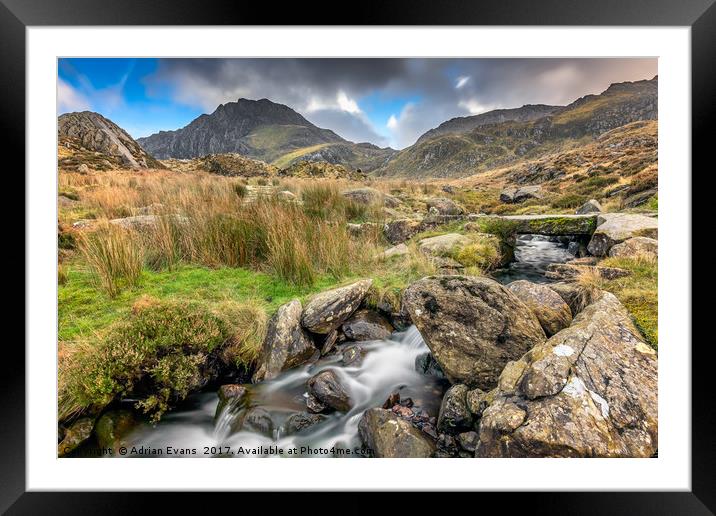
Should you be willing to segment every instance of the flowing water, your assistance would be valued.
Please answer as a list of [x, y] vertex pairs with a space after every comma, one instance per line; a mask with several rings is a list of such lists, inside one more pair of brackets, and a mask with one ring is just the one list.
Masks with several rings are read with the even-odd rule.
[[553, 237], [538, 235], [519, 235], [516, 242], [515, 253], [515, 261], [511, 263], [505, 268], [494, 272], [492, 276], [503, 284], [518, 280], [526, 280], [537, 283], [544, 283], [551, 281], [544, 275], [549, 264], [554, 263], [564, 263], [576, 257], [568, 249], [570, 240], [565, 238], [561, 241]]
[[[430, 416], [437, 416], [445, 387], [438, 379], [415, 372], [415, 358], [428, 349], [416, 328], [412, 325], [407, 331], [395, 333], [388, 340], [359, 343], [365, 353], [359, 364], [343, 365], [341, 354], [327, 356], [314, 363], [287, 371], [273, 380], [250, 386], [248, 406], [238, 411], [226, 410], [216, 416], [218, 397], [214, 391], [192, 395], [177, 409], [166, 414], [157, 426], [142, 426], [127, 438], [128, 445], [152, 451], [157, 449], [196, 450], [191, 456], [308, 456], [321, 455], [346, 456], [344, 450], [359, 450], [358, 423], [365, 409], [382, 406], [391, 393], [399, 390], [402, 399], [409, 398]], [[353, 404], [349, 413], [329, 413], [322, 422], [291, 435], [286, 435], [286, 420], [293, 414], [306, 411], [306, 382], [312, 376], [329, 367], [336, 371]], [[515, 252], [516, 261], [493, 275], [499, 282], [506, 283], [520, 279], [536, 282], [547, 282], [544, 273], [548, 264], [565, 262], [574, 257], [567, 249], [568, 243], [537, 235], [522, 235], [517, 240]], [[269, 413], [273, 429], [265, 434], [244, 430], [232, 431], [242, 411], [252, 407], [261, 407]], [[292, 448], [300, 453], [288, 453]]]
[[[399, 390], [402, 399], [412, 398], [416, 406], [424, 410], [431, 416], [437, 416], [444, 389], [443, 385], [433, 377], [420, 374], [415, 369], [415, 357], [429, 350], [416, 328], [412, 325], [407, 331], [392, 334], [391, 339], [359, 343], [366, 353], [360, 365], [343, 366], [340, 355], [327, 356], [315, 363], [286, 371], [274, 380], [250, 386], [249, 407], [259, 406], [269, 412], [274, 428], [271, 436], [243, 430], [232, 434], [231, 426], [241, 414], [226, 410], [215, 419], [218, 398], [216, 393], [202, 393], [190, 396], [182, 407], [165, 415], [156, 427], [143, 427], [128, 437], [128, 446], [143, 447], [147, 449], [196, 449], [199, 457], [215, 455], [250, 456], [288, 456], [289, 448], [304, 452], [294, 456], [311, 456], [318, 450], [343, 450], [359, 448], [358, 423], [365, 409], [382, 406], [393, 391]], [[306, 411], [306, 381], [321, 370], [333, 368], [351, 397], [354, 407], [347, 413], [328, 413], [325, 420], [296, 434], [285, 435], [285, 422], [291, 414]]]

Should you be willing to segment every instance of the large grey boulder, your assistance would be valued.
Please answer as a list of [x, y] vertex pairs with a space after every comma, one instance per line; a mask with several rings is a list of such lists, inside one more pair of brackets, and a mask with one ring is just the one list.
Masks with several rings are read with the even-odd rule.
[[471, 240], [467, 236], [457, 233], [448, 233], [446, 234], [440, 235], [423, 239], [419, 243], [419, 250], [424, 253], [437, 256], [448, 253], [455, 248], [469, 244]]
[[517, 188], [515, 187], [509, 187], [504, 189], [500, 194], [500, 201], [506, 203], [519, 203], [524, 202], [530, 199], [542, 199], [541, 187], [538, 185], [533, 185], [531, 186], [525, 186]]
[[307, 386], [310, 394], [312, 395], [323, 405], [341, 412], [348, 412], [352, 406], [352, 401], [348, 393], [341, 383], [337, 374], [332, 368], [321, 372], [308, 379]]
[[488, 390], [495, 386], [498, 376], [507, 362], [518, 358], [535, 345], [544, 342], [546, 337], [536, 316], [523, 302], [498, 282], [484, 277], [446, 276], [424, 278], [409, 286], [404, 293], [403, 302], [411, 317], [432, 353], [450, 381]]
[[575, 213], [578, 214], [582, 214], [599, 213], [602, 211], [602, 207], [600, 203], [595, 199], [591, 199], [578, 208]]
[[354, 341], [360, 341], [381, 340], [389, 338], [394, 329], [390, 323], [383, 317], [374, 311], [366, 309], [360, 309], [351, 316], [342, 326], [342, 330], [347, 339]]
[[437, 198], [432, 198], [427, 200], [426, 203], [429, 211], [442, 216], [457, 216], [465, 213], [465, 209], [450, 199], [441, 197]]
[[636, 236], [642, 236], [656, 239], [658, 236], [658, 219], [640, 214], [614, 213], [600, 214], [597, 219], [597, 227], [587, 247], [589, 253], [595, 256], [606, 256], [611, 248], [615, 245]]
[[569, 325], [572, 320], [572, 313], [566, 302], [554, 291], [544, 285], [534, 283], [524, 280], [518, 280], [507, 285], [508, 289], [525, 303], [535, 314], [547, 336], [551, 336]]
[[308, 361], [317, 350], [309, 337], [301, 326], [302, 308], [299, 299], [295, 299], [290, 302], [281, 306], [269, 321], [266, 336], [263, 341], [257, 369], [252, 378], [253, 383], [265, 380], [270, 380], [279, 375], [282, 371], [296, 367]]
[[391, 221], [385, 223], [383, 230], [386, 239], [392, 244], [399, 244], [404, 242], [416, 234], [421, 231], [421, 220], [404, 218]]
[[409, 249], [405, 243], [400, 244], [396, 245], [377, 255], [377, 258], [382, 259], [389, 259], [394, 257], [403, 256], [407, 255], [409, 253]]
[[595, 274], [604, 279], [611, 280], [630, 275], [630, 271], [622, 268], [599, 266], [595, 266], [576, 264], [567, 264], [553, 263], [548, 265], [545, 273], [545, 277], [556, 280], [573, 281], [577, 279], [581, 275], [585, 273], [590, 273]]
[[611, 257], [628, 257], [645, 256], [654, 258], [658, 258], [658, 240], [651, 238], [637, 236], [639, 237], [633, 237], [619, 244], [617, 244], [610, 248], [608, 255]]
[[374, 457], [381, 458], [426, 458], [432, 456], [435, 450], [435, 445], [432, 440], [406, 420], [401, 418], [389, 410], [378, 408], [372, 408], [365, 411], [358, 425], [359, 434], [363, 443], [371, 452]]
[[314, 333], [321, 334], [327, 334], [341, 325], [360, 305], [372, 284], [372, 280], [365, 279], [347, 286], [323, 292], [313, 297], [304, 309], [301, 319], [301, 323], [304, 328]]
[[359, 204], [371, 204], [379, 202], [382, 197], [382, 193], [374, 188], [366, 187], [350, 189], [342, 192], [343, 196]]
[[576, 316], [572, 325], [533, 349], [516, 362], [509, 363], [500, 377], [498, 388], [489, 406], [484, 410], [479, 428], [480, 440], [476, 453], [477, 457], [651, 457], [658, 447], [657, 354], [645, 343], [633, 324], [627, 311], [611, 293], [602, 293], [600, 297]]

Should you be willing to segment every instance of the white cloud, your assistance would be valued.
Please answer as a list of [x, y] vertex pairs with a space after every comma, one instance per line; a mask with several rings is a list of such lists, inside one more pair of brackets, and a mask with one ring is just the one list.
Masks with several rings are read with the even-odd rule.
[[398, 124], [398, 121], [395, 115], [391, 115], [388, 120], [385, 126], [392, 130], [396, 129]]
[[461, 76], [457, 78], [455, 86], [456, 89], [460, 89], [464, 86], [466, 85], [470, 78], [470, 76]]
[[475, 99], [469, 99], [458, 102], [458, 106], [466, 110], [472, 115], [479, 114], [488, 111], [488, 107], [481, 104]]
[[57, 101], [58, 114], [76, 111], [88, 110], [92, 108], [91, 104], [88, 98], [64, 80], [58, 78]]
[[356, 102], [352, 99], [347, 96], [344, 91], [339, 91], [337, 95], [337, 102], [340, 109], [349, 113], [354, 114], [360, 113], [361, 111]]

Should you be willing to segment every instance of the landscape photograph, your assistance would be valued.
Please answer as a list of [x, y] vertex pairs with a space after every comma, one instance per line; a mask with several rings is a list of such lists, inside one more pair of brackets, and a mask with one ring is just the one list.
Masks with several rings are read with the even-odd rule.
[[658, 452], [658, 59], [633, 58], [58, 58], [57, 64], [57, 455], [63, 458], [568, 458], [657, 458]]

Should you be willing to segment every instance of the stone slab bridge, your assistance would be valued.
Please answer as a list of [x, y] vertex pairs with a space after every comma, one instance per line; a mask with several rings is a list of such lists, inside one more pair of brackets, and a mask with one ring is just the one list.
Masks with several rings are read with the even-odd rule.
[[578, 215], [559, 214], [525, 215], [485, 215], [469, 216], [470, 220], [481, 225], [499, 223], [504, 225], [504, 233], [521, 234], [536, 234], [550, 236], [591, 236], [596, 230], [598, 213]]

